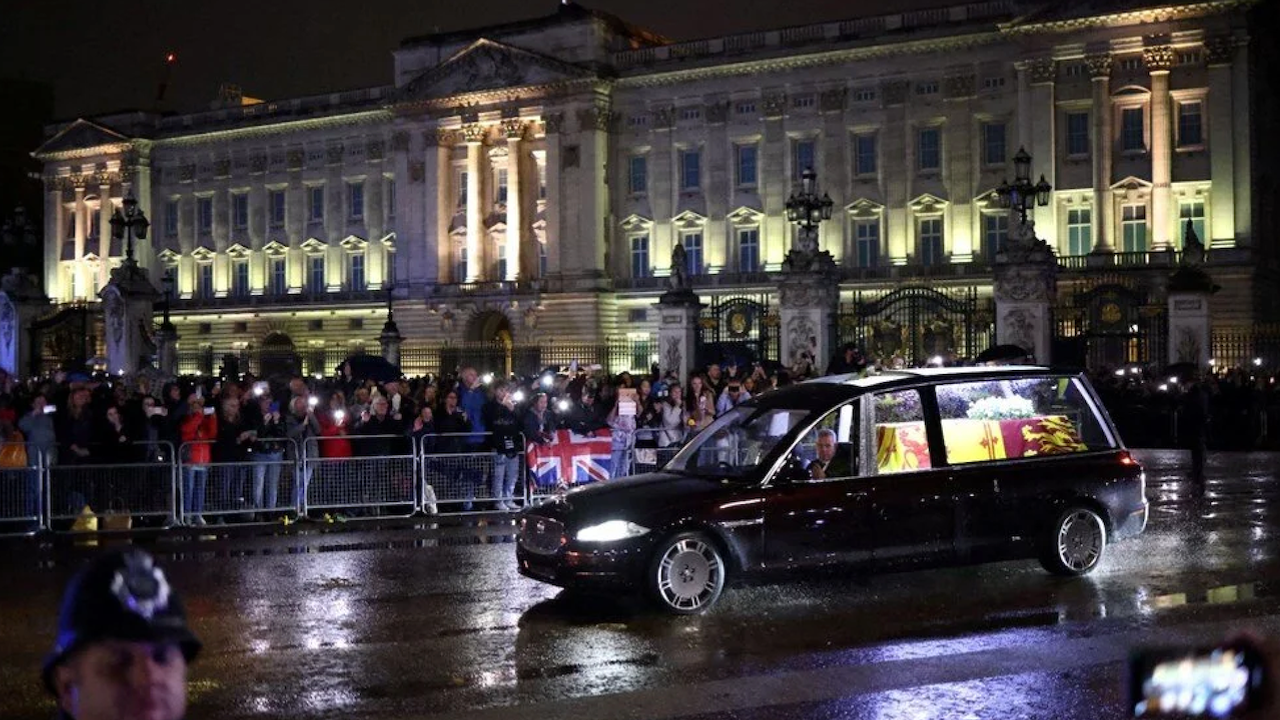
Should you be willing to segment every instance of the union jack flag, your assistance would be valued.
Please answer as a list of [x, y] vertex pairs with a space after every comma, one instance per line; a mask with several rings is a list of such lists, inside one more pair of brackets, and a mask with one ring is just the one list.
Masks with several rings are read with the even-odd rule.
[[579, 435], [565, 428], [555, 432], [550, 443], [543, 445], [531, 443], [527, 446], [526, 458], [537, 487], [552, 487], [582, 484], [610, 479], [612, 442], [610, 430], [601, 430], [589, 435]]

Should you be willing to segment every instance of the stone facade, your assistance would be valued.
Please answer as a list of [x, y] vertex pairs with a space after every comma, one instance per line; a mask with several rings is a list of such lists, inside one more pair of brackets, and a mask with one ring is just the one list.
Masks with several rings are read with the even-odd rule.
[[377, 343], [385, 290], [394, 285], [396, 319], [408, 345], [421, 340], [484, 340], [496, 312], [515, 341], [592, 340], [627, 333], [656, 334], [660, 315], [654, 310], [677, 241], [685, 246], [692, 283], [701, 295], [778, 291], [777, 272], [795, 236], [783, 208], [803, 169], [811, 166], [835, 203], [835, 217], [821, 225], [820, 245], [836, 259], [841, 294], [890, 289], [910, 278], [992, 294], [992, 263], [1011, 221], [992, 199], [1020, 146], [1033, 155], [1032, 178], [1044, 175], [1055, 187], [1050, 205], [1035, 212], [1036, 228], [1063, 265], [1060, 288], [1100, 271], [1165, 277], [1187, 218], [1210, 248], [1207, 270], [1242, 278], [1241, 302], [1214, 301], [1215, 318], [1246, 324], [1252, 320], [1253, 258], [1264, 237], [1255, 226], [1250, 118], [1232, 110], [1250, 96], [1248, 41], [1241, 22], [1252, 3], [1216, 0], [1164, 11], [1081, 17], [1059, 3], [1014, 18], [1012, 3], [999, 0], [674, 44], [602, 13], [569, 3], [547, 18], [408, 40], [395, 53], [393, 84], [349, 93], [225, 107], [175, 118], [139, 114], [82, 120], [60, 127], [36, 154], [44, 162], [47, 193], [44, 286], [53, 301], [94, 300], [124, 253], [111, 243], [107, 220], [122, 197], [133, 193], [152, 220], [152, 241], [137, 252], [156, 284], [167, 269], [177, 277], [174, 317], [184, 347], [261, 344], [269, 334], [297, 343]]

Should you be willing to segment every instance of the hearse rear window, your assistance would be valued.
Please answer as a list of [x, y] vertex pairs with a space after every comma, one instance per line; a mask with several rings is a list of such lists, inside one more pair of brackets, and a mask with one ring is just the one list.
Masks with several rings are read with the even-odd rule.
[[935, 388], [948, 464], [957, 464], [1075, 453], [1112, 448], [1112, 442], [1075, 379], [1059, 377], [1041, 377], [945, 384]]

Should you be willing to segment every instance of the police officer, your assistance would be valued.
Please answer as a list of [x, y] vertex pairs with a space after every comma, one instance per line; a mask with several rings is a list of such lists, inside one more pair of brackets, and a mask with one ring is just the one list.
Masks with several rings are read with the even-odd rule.
[[78, 720], [180, 720], [186, 712], [186, 669], [202, 646], [188, 627], [182, 602], [150, 555], [138, 549], [112, 551], [95, 559], [70, 582], [64, 595], [54, 650], [45, 661], [42, 676], [46, 688], [56, 697], [60, 717]]

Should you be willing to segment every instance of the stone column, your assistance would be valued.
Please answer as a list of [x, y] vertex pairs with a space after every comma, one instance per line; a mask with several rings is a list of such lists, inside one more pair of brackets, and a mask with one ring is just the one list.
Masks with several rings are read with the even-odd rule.
[[[1031, 141], [1022, 147], [1029, 147], [1033, 158], [1031, 173], [1033, 179], [1043, 174], [1053, 186], [1057, 184], [1056, 169], [1057, 148], [1054, 141], [1057, 137], [1056, 123], [1057, 115], [1055, 86], [1056, 74], [1055, 61], [1049, 57], [1033, 60], [1030, 66], [1031, 120]], [[1039, 219], [1039, 234], [1050, 247], [1058, 247], [1058, 224], [1057, 220], [1058, 204], [1051, 200], [1049, 207], [1033, 209], [1034, 217]]]
[[108, 366], [108, 371], [113, 374], [132, 374], [148, 362], [153, 350], [151, 337], [153, 306], [160, 294], [148, 279], [146, 271], [130, 258], [126, 258], [125, 262], [111, 272], [111, 279], [99, 294], [103, 304]]
[[697, 347], [698, 319], [703, 306], [698, 296], [690, 289], [674, 289], [664, 294], [654, 306], [659, 311], [659, 365], [663, 375], [673, 371], [679, 379], [686, 379], [698, 368], [696, 355]]
[[481, 249], [481, 239], [484, 233], [484, 224], [482, 172], [484, 160], [483, 143], [485, 135], [485, 127], [478, 125], [468, 125], [463, 129], [467, 147], [467, 206], [466, 210], [467, 228], [466, 236], [467, 272], [463, 282], [476, 282], [482, 279], [483, 260]]
[[561, 238], [564, 225], [563, 218], [564, 196], [562, 179], [563, 175], [563, 144], [561, 135], [564, 124], [564, 116], [562, 112], [553, 112], [543, 116], [545, 140], [545, 169], [547, 188], [547, 194], [545, 210], [546, 223], [545, 232], [547, 246], [549, 275], [560, 275], [563, 267], [563, 251]]
[[1057, 261], [1049, 245], [1035, 236], [1034, 223], [1028, 222], [1011, 228], [1008, 242], [1004, 250], [997, 254], [994, 270], [994, 290], [997, 317], [996, 336], [998, 343], [1017, 345], [1027, 351], [1041, 365], [1051, 364], [1052, 321], [1051, 308], [1056, 291]]
[[1112, 133], [1110, 87], [1111, 61], [1110, 54], [1088, 55], [1085, 60], [1092, 79], [1092, 136], [1091, 140], [1093, 195], [1093, 233], [1095, 253], [1113, 253], [1115, 249], [1111, 238], [1114, 216], [1110, 195], [1110, 188], [1112, 172]]
[[909, 85], [906, 81], [892, 81], [881, 84], [880, 92], [885, 112], [885, 124], [882, 132], [883, 144], [881, 151], [884, 164], [889, 168], [901, 162], [905, 172], [885, 172], [885, 220], [881, 234], [887, 235], [888, 263], [897, 266], [906, 265], [908, 258], [910, 239], [915, 232], [908, 227], [912, 220], [907, 205], [910, 200], [910, 179], [916, 172], [914, 165], [914, 139], [910, 135], [907, 123], [908, 114], [906, 107]]
[[784, 120], [787, 98], [783, 91], [774, 91], [763, 94], [761, 110], [763, 125], [762, 139], [758, 157], [758, 185], [764, 214], [761, 241], [762, 260], [773, 267], [784, 259], [792, 246], [791, 230], [785, 219], [785, 201], [791, 191], [790, 181], [786, 166], [786, 158], [789, 151], [789, 141], [785, 133]]
[[1203, 241], [1211, 247], [1234, 247], [1236, 234], [1234, 199], [1235, 170], [1234, 165], [1234, 142], [1244, 140], [1233, 137], [1232, 59], [1234, 52], [1234, 41], [1228, 37], [1218, 37], [1205, 42], [1205, 53], [1208, 66], [1209, 92], [1202, 110], [1207, 116], [1208, 133], [1206, 138], [1210, 157], [1210, 226]]
[[87, 209], [84, 202], [85, 188], [83, 184], [77, 184], [74, 189], [74, 204], [73, 208], [75, 228], [75, 253], [76, 263], [74, 271], [76, 276], [75, 284], [80, 290], [80, 297], [72, 296], [73, 301], [90, 298], [93, 292], [93, 283], [90, 279], [88, 264], [83, 259], [88, 251], [86, 247], [87, 229]]
[[1150, 72], [1151, 94], [1151, 131], [1152, 225], [1152, 250], [1158, 252], [1173, 249], [1172, 232], [1173, 219], [1171, 208], [1171, 161], [1172, 139], [1170, 116], [1169, 76], [1173, 61], [1173, 50], [1170, 45], [1144, 48], [1144, 61]]
[[0, 282], [0, 367], [14, 377], [22, 380], [30, 376], [31, 362], [36, 354], [31, 346], [30, 328], [32, 322], [48, 304], [49, 300], [41, 290], [34, 276], [27, 273], [25, 268], [14, 268]]
[[832, 264], [829, 268], [816, 268], [806, 271], [785, 271], [779, 275], [781, 343], [781, 361], [790, 368], [812, 367], [810, 374], [820, 374], [834, 351], [834, 332], [839, 299], [839, 276]]
[[524, 273], [532, 268], [526, 268], [522, 253], [522, 240], [525, 235], [524, 228], [527, 223], [524, 213], [522, 174], [524, 149], [522, 141], [525, 133], [525, 124], [517, 118], [503, 122], [503, 128], [507, 141], [507, 191], [506, 214], [506, 239], [507, 277], [498, 280], [516, 281], [524, 278]]
[[[981, 247], [974, 232], [974, 207], [972, 199], [977, 192], [974, 168], [980, 167], [982, 158], [975, 162], [972, 122], [957, 122], [948, 124], [939, 130], [945, 135], [944, 180], [954, 199], [944, 217], [944, 252], [954, 263], [971, 262]], [[976, 77], [970, 74], [945, 77], [943, 85], [945, 113], [950, 117], [970, 118], [976, 89]]]
[[[110, 220], [114, 207], [111, 200], [111, 187], [109, 182], [99, 185], [99, 208], [95, 217], [89, 218], [89, 222], [97, 226], [99, 243], [98, 247], [90, 248], [91, 252], [97, 253], [101, 259], [99, 275], [95, 280], [95, 286], [104, 286], [108, 280], [111, 266], [111, 231]], [[124, 255], [125, 249], [123, 239], [119, 254]]]

